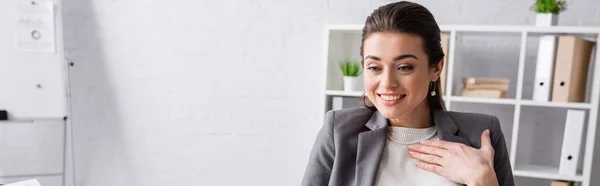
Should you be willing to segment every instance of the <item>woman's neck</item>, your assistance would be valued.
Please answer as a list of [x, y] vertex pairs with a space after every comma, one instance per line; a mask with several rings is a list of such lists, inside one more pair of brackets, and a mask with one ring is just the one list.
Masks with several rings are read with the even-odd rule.
[[430, 108], [426, 101], [422, 101], [424, 102], [420, 104], [413, 110], [404, 114], [404, 115], [394, 119], [389, 119], [390, 125], [392, 126], [412, 128], [427, 128], [432, 126], [430, 111]]

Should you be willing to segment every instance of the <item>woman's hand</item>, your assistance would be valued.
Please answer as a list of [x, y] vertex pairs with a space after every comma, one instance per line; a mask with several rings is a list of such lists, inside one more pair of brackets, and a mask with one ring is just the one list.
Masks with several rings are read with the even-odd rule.
[[494, 151], [489, 135], [489, 130], [485, 130], [481, 137], [481, 149], [476, 149], [463, 144], [437, 140], [430, 140], [424, 141], [420, 144], [413, 144], [408, 147], [411, 157], [415, 159], [416, 166], [420, 168], [440, 175], [457, 183], [464, 184], [471, 186], [479, 185], [492, 186], [498, 185], [493, 163]]

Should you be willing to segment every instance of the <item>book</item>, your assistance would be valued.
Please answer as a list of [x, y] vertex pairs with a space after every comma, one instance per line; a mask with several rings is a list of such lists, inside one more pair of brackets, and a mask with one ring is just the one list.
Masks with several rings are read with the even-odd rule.
[[574, 184], [574, 182], [570, 181], [563, 181], [555, 180], [551, 182], [551, 186], [573, 186]]
[[507, 91], [509, 86], [508, 84], [465, 84], [464, 87], [466, 89], [473, 89], [471, 90], [478, 89], [495, 90]]
[[465, 84], [509, 84], [509, 80], [504, 78], [482, 78], [470, 77], [466, 77], [462, 79], [462, 83]]
[[466, 97], [470, 97], [489, 98], [505, 98], [506, 96], [506, 91], [498, 90], [494, 90], [478, 89], [472, 90], [474, 89], [462, 89], [460, 95]]

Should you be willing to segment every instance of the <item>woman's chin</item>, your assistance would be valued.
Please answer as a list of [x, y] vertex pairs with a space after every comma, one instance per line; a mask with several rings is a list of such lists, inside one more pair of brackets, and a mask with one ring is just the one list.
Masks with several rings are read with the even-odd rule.
[[389, 119], [390, 118], [395, 118], [401, 115], [403, 115], [406, 109], [402, 109], [402, 108], [396, 106], [392, 107], [387, 107], [389, 106], [381, 105], [383, 106], [379, 106], [377, 110], [385, 117]]

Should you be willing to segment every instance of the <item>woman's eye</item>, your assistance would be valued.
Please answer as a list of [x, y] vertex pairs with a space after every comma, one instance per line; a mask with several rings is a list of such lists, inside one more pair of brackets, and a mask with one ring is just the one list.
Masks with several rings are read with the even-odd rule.
[[376, 67], [372, 66], [374, 67], [369, 67], [366, 69], [373, 71], [377, 71], [382, 70], [378, 67]]
[[409, 71], [413, 69], [413, 67], [411, 66], [402, 66], [397, 68], [399, 69], [397, 70], [405, 71]]

